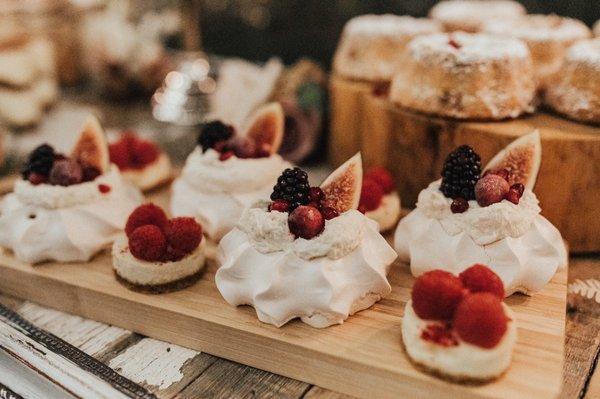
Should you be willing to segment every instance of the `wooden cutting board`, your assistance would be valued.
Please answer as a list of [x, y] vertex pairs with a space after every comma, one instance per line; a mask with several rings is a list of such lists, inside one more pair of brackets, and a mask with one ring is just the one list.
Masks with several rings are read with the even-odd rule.
[[[564, 346], [567, 271], [560, 271], [543, 290], [532, 297], [514, 295], [506, 300], [516, 314], [519, 325], [519, 334], [512, 364], [507, 373], [497, 381], [484, 385], [468, 386], [450, 383], [431, 377], [413, 366], [403, 352], [400, 329], [404, 306], [409, 297], [413, 279], [406, 264], [395, 263], [389, 276], [393, 289], [390, 295], [369, 309], [349, 318], [345, 324], [319, 330], [295, 321], [279, 329], [260, 322], [251, 307], [232, 307], [223, 300], [214, 284], [215, 263], [211, 261], [201, 280], [194, 286], [182, 291], [163, 295], [147, 295], [130, 291], [119, 284], [113, 276], [109, 252], [104, 252], [88, 263], [57, 264], [51, 263], [33, 266], [19, 262], [9, 252], [0, 253], [0, 292], [40, 303], [64, 311], [118, 326], [160, 339], [355, 396], [384, 398], [401, 397], [471, 397], [475, 398], [536, 397], [554, 398], [560, 392]], [[167, 196], [165, 191], [150, 197], [157, 203], [164, 204]]]

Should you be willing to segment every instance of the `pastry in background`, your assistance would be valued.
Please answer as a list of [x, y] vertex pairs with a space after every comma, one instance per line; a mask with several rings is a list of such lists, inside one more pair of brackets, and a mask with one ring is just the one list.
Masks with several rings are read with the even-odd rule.
[[446, 31], [461, 31], [475, 33], [480, 31], [486, 23], [492, 20], [497, 19], [506, 21], [519, 18], [527, 13], [526, 9], [520, 3], [510, 0], [448, 0], [437, 3], [430, 11], [428, 16], [439, 21], [443, 24]]
[[412, 274], [417, 277], [435, 267], [457, 274], [474, 263], [485, 263], [502, 279], [507, 296], [517, 291], [529, 294], [538, 291], [550, 281], [558, 269], [564, 269], [568, 263], [566, 247], [559, 231], [542, 215], [538, 200], [533, 190], [541, 162], [541, 144], [538, 131], [519, 138], [497, 154], [487, 165], [481, 175], [481, 161], [479, 155], [468, 145], [461, 146], [447, 156], [442, 172], [442, 179], [434, 182], [420, 192], [415, 210], [401, 220], [396, 231], [394, 243], [400, 259], [410, 264]]
[[209, 122], [204, 125], [200, 134], [197, 147], [187, 159], [181, 174], [173, 183], [170, 210], [174, 216], [193, 216], [201, 222], [205, 232], [210, 239], [217, 242], [234, 227], [245, 209], [260, 199], [268, 197], [281, 171], [290, 166], [277, 152], [281, 144], [284, 126], [283, 111], [279, 103], [270, 103], [258, 109], [246, 123], [244, 129], [240, 132], [235, 128], [220, 121]]
[[405, 47], [410, 40], [419, 35], [441, 32], [442, 28], [440, 23], [426, 18], [416, 18], [409, 16], [399, 16], [390, 14], [380, 15], [369, 14], [356, 17], [348, 21], [345, 26], [333, 60], [333, 71], [344, 78], [374, 82], [390, 82], [396, 65], [401, 59]]
[[539, 87], [545, 87], [552, 75], [560, 69], [567, 51], [570, 46], [577, 42], [591, 37], [591, 30], [581, 21], [556, 15], [528, 15], [512, 20], [496, 19], [486, 24], [483, 30], [489, 33], [512, 37], [523, 40], [528, 46], [532, 57], [535, 77]]
[[115, 240], [112, 249], [113, 270], [118, 281], [131, 290], [155, 294], [180, 290], [194, 284], [201, 276], [205, 263], [205, 254], [202, 231], [202, 226], [192, 217], [180, 217], [169, 219], [163, 210], [154, 204], [149, 203], [140, 206], [133, 211], [127, 220], [124, 233]]
[[482, 383], [498, 379], [509, 367], [517, 336], [517, 323], [514, 314], [508, 306], [503, 303], [504, 291], [500, 278], [486, 266], [478, 264], [465, 270], [457, 276], [443, 270], [431, 270], [417, 278], [412, 288], [411, 299], [406, 304], [402, 321], [402, 339], [406, 353], [413, 363], [433, 375], [459, 383]]
[[472, 34], [461, 32], [446, 34], [434, 34], [417, 37], [408, 44], [405, 59], [396, 69], [390, 90], [390, 99], [399, 106], [423, 113], [460, 119], [495, 120], [518, 117], [524, 113], [533, 111], [533, 103], [536, 91], [533, 75], [533, 68], [530, 53], [526, 45], [521, 40], [505, 37], [498, 37], [485, 34]]
[[30, 155], [21, 178], [15, 182], [14, 192], [5, 196], [0, 204], [0, 246], [11, 250], [20, 261], [31, 263], [50, 261], [68, 262], [87, 261], [100, 251], [108, 247], [124, 228], [128, 215], [141, 201], [142, 197], [139, 191], [125, 182], [116, 166], [110, 164], [108, 146], [105, 135], [96, 119], [91, 117], [86, 123], [70, 155], [60, 154], [47, 144], [37, 147]]
[[568, 50], [564, 63], [547, 88], [545, 95], [545, 102], [557, 112], [575, 120], [588, 123], [600, 124], [600, 38], [578, 42]]
[[361, 195], [358, 207], [358, 210], [371, 219], [377, 222], [379, 226], [379, 231], [384, 232], [388, 231], [394, 228], [399, 220], [401, 209], [400, 197], [395, 188], [394, 178], [388, 170], [382, 167], [374, 167], [366, 172], [363, 177]]
[[220, 242], [218, 258], [221, 265], [215, 276], [216, 285], [225, 300], [232, 305], [250, 305], [254, 307], [259, 320], [279, 327], [296, 318], [316, 328], [323, 328], [336, 324], [342, 324], [350, 315], [368, 308], [392, 291], [386, 276], [396, 254], [379, 232], [377, 223], [357, 211], [361, 189], [362, 165], [359, 153], [335, 171], [318, 187], [311, 187], [306, 173], [299, 168], [287, 169], [280, 175], [268, 201], [266, 196], [246, 210], [237, 224]]
[[152, 190], [165, 184], [171, 180], [173, 176], [173, 170], [169, 156], [154, 142], [141, 138], [131, 131], [123, 131], [117, 141], [109, 144], [110, 159], [113, 164], [117, 165], [121, 172], [122, 176], [143, 191], [147, 191]]
[[600, 19], [599, 21], [595, 21], [597, 22], [593, 25], [593, 33], [595, 37], [596, 37], [600, 36]]

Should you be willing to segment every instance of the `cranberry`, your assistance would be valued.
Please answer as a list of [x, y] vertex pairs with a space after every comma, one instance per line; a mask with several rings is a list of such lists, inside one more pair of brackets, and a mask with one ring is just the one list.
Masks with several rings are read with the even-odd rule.
[[330, 220], [339, 216], [339, 214], [337, 210], [331, 207], [323, 207], [321, 211], [323, 215], [323, 216], [326, 220]]
[[466, 212], [469, 208], [469, 204], [467, 200], [463, 198], [459, 197], [455, 199], [454, 199], [452, 203], [451, 204], [451, 209], [452, 213], [462, 213]]
[[269, 210], [272, 211], [284, 212], [288, 212], [289, 208], [289, 202], [284, 200], [276, 200], [269, 205]]
[[325, 199], [325, 194], [321, 188], [319, 187], [310, 187], [309, 194], [309, 200], [312, 202], [319, 204]]
[[219, 159], [221, 161], [225, 161], [229, 159], [230, 158], [235, 155], [233, 151], [227, 151], [220, 154]]
[[98, 186], [98, 190], [103, 194], [105, 194], [111, 191], [111, 187], [109, 185], [103, 184], [99, 184]]
[[47, 177], [39, 173], [38, 173], [33, 172], [29, 174], [28, 180], [31, 184], [36, 185], [42, 184], [47, 182]]
[[319, 211], [319, 210], [311, 206], [307, 206], [301, 205], [294, 210], [288, 217], [288, 225], [291, 233], [298, 237], [310, 239], [318, 235], [323, 231], [325, 223], [323, 216]]

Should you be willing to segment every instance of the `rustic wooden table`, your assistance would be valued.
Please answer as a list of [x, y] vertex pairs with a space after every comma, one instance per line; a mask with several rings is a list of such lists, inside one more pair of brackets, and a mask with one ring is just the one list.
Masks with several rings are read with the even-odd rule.
[[[0, 294], [0, 304], [14, 311], [37, 327], [53, 334], [76, 347], [131, 381], [144, 387], [159, 398], [194, 398], [199, 397], [222, 398], [273, 397], [296, 398], [341, 398], [346, 396], [305, 383], [164, 342], [159, 341], [116, 327], [60, 312], [14, 298], [4, 296]], [[565, 350], [562, 398], [600, 398], [600, 372], [596, 366], [600, 349], [600, 255], [572, 258], [569, 270], [569, 286]], [[25, 397], [49, 398], [72, 397], [74, 396], [60, 387], [33, 367], [13, 357], [0, 344], [0, 399]], [[146, 106], [125, 107], [121, 105], [93, 104], [94, 108], [100, 111], [109, 127], [142, 126], [148, 119]], [[45, 353], [40, 353], [40, 361], [44, 360]]]

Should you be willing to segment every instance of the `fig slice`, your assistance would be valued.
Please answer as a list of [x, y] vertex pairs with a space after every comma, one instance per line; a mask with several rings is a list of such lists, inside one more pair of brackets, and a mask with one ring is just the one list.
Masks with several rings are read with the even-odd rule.
[[362, 184], [362, 178], [363, 174], [361, 153], [357, 153], [338, 168], [333, 173], [329, 175], [321, 185], [321, 188], [325, 194], [325, 206], [332, 207], [340, 214], [347, 211], [358, 207], [361, 194]]
[[97, 118], [91, 115], [84, 124], [79, 137], [72, 151], [71, 156], [84, 167], [96, 168], [102, 174], [108, 171], [110, 164], [109, 148], [106, 136]]
[[509, 171], [509, 184], [522, 183], [527, 189], [532, 189], [535, 185], [541, 162], [541, 141], [539, 132], [536, 130], [531, 133], [518, 138], [497, 154], [486, 166], [484, 171], [495, 171], [505, 169]]
[[273, 102], [261, 106], [250, 116], [244, 136], [255, 143], [257, 148], [265, 150], [270, 154], [274, 154], [278, 152], [282, 142], [284, 131], [284, 113], [281, 104], [277, 102]]

